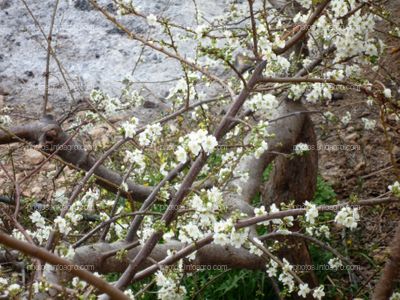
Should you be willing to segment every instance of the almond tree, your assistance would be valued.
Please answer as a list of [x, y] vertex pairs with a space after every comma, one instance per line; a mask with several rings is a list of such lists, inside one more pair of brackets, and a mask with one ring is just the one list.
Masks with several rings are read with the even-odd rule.
[[[27, 146], [34, 144], [47, 158], [30, 173], [18, 178], [0, 164], [13, 186], [13, 196], [1, 210], [4, 225], [0, 234], [0, 242], [9, 249], [4, 255], [7, 261], [15, 260], [19, 252], [26, 254], [24, 260], [34, 266], [29, 282], [36, 292], [78, 297], [98, 294], [101, 299], [117, 299], [134, 298], [130, 284], [153, 278], [158, 288], [158, 299], [183, 299], [189, 292], [180, 283], [188, 271], [197, 267], [222, 265], [227, 267], [265, 270], [282, 296], [322, 299], [327, 291], [313, 272], [298, 272], [292, 266], [313, 265], [308, 249], [308, 244], [314, 244], [337, 256], [328, 263], [334, 267], [353, 264], [349, 258], [330, 245], [332, 222], [350, 231], [358, 226], [361, 208], [399, 201], [400, 189], [398, 182], [392, 184], [388, 193], [372, 199], [345, 199], [336, 205], [319, 206], [311, 202], [315, 192], [318, 172], [318, 146], [311, 115], [320, 114], [331, 127], [350, 122], [350, 114], [341, 119], [330, 112], [313, 109], [317, 102], [330, 100], [336, 88], [355, 90], [380, 109], [383, 124], [387, 115], [395, 113], [398, 119], [398, 105], [390, 89], [379, 82], [370, 82], [361, 70], [372, 66], [384, 52], [385, 46], [374, 34], [375, 21], [383, 16], [379, 1], [313, 1], [309, 0], [228, 2], [229, 12], [209, 22], [202, 21], [200, 0], [196, 7], [197, 25], [187, 27], [175, 20], [142, 12], [132, 1], [115, 1], [120, 13], [115, 16], [94, 0], [89, 0], [99, 13], [133, 41], [178, 62], [175, 72], [180, 78], [167, 96], [169, 111], [150, 124], [143, 124], [134, 116], [122, 122], [113, 122], [113, 117], [122, 110], [141, 105], [144, 99], [129, 77], [124, 79], [126, 87], [117, 99], [99, 90], [93, 90], [87, 102], [89, 109], [77, 117], [77, 109], [59, 118], [47, 115], [49, 62], [54, 60], [63, 69], [48, 36], [41, 30], [47, 42], [46, 88], [41, 121], [15, 126], [8, 115], [1, 116], [0, 144], [20, 143]], [[21, 185], [51, 161], [76, 171], [64, 188], [55, 178], [56, 189], [50, 213], [34, 209], [21, 198]], [[399, 272], [397, 250], [400, 243], [397, 231], [391, 257], [376, 288], [375, 299], [387, 299], [394, 291], [394, 281]], [[105, 124], [115, 132], [108, 142], [89, 152], [78, 138], [99, 124]], [[123, 24], [126, 17], [147, 22], [153, 33], [145, 37], [134, 32]], [[32, 291], [3, 279], [0, 284], [12, 296], [31, 295]], [[349, 275], [360, 286], [371, 284], [361, 269]], [[193, 56], [180, 53], [181, 43], [193, 44]], [[122, 273], [117, 281], [110, 284], [105, 281], [106, 273]], [[81, 225], [88, 214], [96, 215], [92, 225]], [[364, 119], [365, 131], [373, 128], [376, 121]], [[273, 167], [264, 185], [263, 176], [269, 165]], [[395, 156], [391, 153], [394, 172], [399, 175]], [[64, 120], [75, 116], [75, 123], [67, 127]], [[146, 292], [148, 286], [144, 283], [136, 296]], [[261, 195], [260, 204], [254, 205], [256, 195]], [[55, 2], [53, 23], [59, 2]]]

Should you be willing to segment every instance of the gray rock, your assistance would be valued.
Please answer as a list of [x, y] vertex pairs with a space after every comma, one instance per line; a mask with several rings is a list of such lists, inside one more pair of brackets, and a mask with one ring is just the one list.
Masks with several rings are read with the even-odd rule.
[[[119, 96], [123, 86], [122, 81], [126, 75], [131, 74], [142, 48], [141, 44], [131, 39], [107, 20], [89, 4], [89, 0], [60, 1], [53, 30], [53, 42], [58, 60], [66, 71], [70, 86], [77, 101], [88, 96], [91, 90], [98, 87], [112, 96]], [[46, 69], [46, 50], [39, 44], [46, 45], [46, 40], [40, 32], [21, 1], [0, 0], [0, 55], [0, 87], [8, 91], [7, 104], [12, 106], [22, 104], [26, 105], [26, 109], [32, 116], [40, 112], [45, 88], [43, 75]], [[160, 99], [165, 98], [166, 92], [175, 85], [175, 81], [167, 81], [178, 76], [181, 71], [179, 63], [160, 54], [156, 54], [153, 50], [146, 48], [142, 56], [143, 60], [136, 69], [132, 79], [142, 82], [157, 82], [153, 84], [146, 83], [146, 88], [152, 92], [146, 95], [146, 100], [155, 103], [153, 110], [158, 111]], [[168, 0], [147, 1], [137, 0], [138, 8], [145, 14], [153, 14], [169, 18], [185, 26], [196, 26], [194, 1]], [[49, 101], [53, 106], [55, 114], [59, 114], [68, 109], [72, 102], [71, 97], [53, 58], [50, 66]], [[28, 5], [47, 35], [55, 0], [44, 0], [42, 1], [28, 1]], [[144, 19], [132, 16], [116, 17], [136, 34], [146, 36], [149, 30], [159, 38], [162, 33], [162, 29], [149, 29]], [[225, 1], [198, 0], [197, 4], [208, 20], [221, 14], [225, 7]], [[194, 53], [193, 44], [183, 41], [179, 46], [183, 56], [191, 57]], [[98, 0], [99, 4], [106, 8], [111, 13], [116, 15], [116, 8], [111, 0]], [[138, 109], [138, 118], [154, 118], [154, 114], [143, 113]], [[137, 83], [134, 88], [143, 89], [143, 84]], [[142, 124], [152, 119], [141, 119]], [[144, 111], [149, 111], [149, 109], [140, 108]]]

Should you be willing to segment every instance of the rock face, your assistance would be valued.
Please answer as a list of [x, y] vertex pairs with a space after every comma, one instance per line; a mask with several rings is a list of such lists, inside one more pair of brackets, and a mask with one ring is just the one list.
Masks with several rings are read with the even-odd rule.
[[[145, 87], [149, 91], [145, 99], [158, 104], [167, 94], [169, 89], [176, 83], [170, 80], [175, 78], [182, 68], [174, 61], [149, 49], [145, 49], [133, 76], [132, 72], [142, 50], [142, 45], [130, 39], [108, 21], [86, 0], [60, 0], [56, 16], [52, 38], [56, 54], [65, 72], [75, 99], [83, 99], [93, 88], [100, 88], [113, 96], [118, 96], [122, 86], [121, 80], [127, 75], [132, 75], [133, 79], [144, 83], [138, 84], [137, 89]], [[8, 91], [10, 95], [6, 98], [6, 104], [12, 106], [19, 104], [25, 105], [25, 110], [30, 113], [39, 112], [44, 93], [44, 75], [46, 67], [46, 41], [22, 2], [18, 1], [0, 0], [0, 88]], [[169, 17], [185, 26], [197, 26], [193, 1], [169, 0], [146, 1], [136, 0], [137, 6], [142, 13]], [[50, 69], [49, 100], [55, 112], [59, 113], [68, 108], [72, 101], [71, 97], [54, 60], [52, 60]], [[47, 36], [55, 1], [53, 0], [27, 1], [30, 9]], [[143, 19], [131, 16], [119, 18], [132, 32], [146, 36], [148, 32], [159, 34], [157, 29], [149, 27]], [[202, 0], [197, 2], [199, 9], [208, 9], [202, 12], [209, 20], [225, 11], [225, 1]], [[112, 1], [97, 1], [111, 13], [116, 15], [116, 8]], [[191, 45], [182, 43], [179, 47], [183, 55], [191, 55], [193, 51]], [[156, 108], [143, 108], [138, 114], [145, 114], [145, 110]]]

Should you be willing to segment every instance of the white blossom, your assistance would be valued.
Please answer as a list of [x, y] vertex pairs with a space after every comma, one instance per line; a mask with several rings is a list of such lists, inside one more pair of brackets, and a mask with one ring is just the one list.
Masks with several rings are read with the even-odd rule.
[[41, 215], [39, 211], [34, 211], [29, 217], [34, 224], [38, 227], [42, 227], [41, 228], [45, 227], [45, 220]]
[[309, 203], [311, 202], [306, 201], [305, 203], [306, 211], [305, 218], [306, 216], [306, 221], [310, 223], [310, 224], [314, 224], [315, 222], [315, 220], [318, 216], [318, 210], [315, 204]]
[[124, 291], [124, 294], [129, 297], [129, 298], [133, 300], [135, 299], [134, 294], [132, 291], [133, 290], [128, 289]]
[[15, 283], [10, 285], [9, 285], [7, 289], [10, 293], [14, 293], [20, 290], [21, 288], [21, 286], [19, 284]]
[[266, 271], [269, 277], [276, 277], [277, 275], [278, 267], [278, 263], [277, 263], [273, 260], [271, 259], [268, 265], [267, 266], [267, 271]]
[[202, 143], [203, 150], [208, 154], [212, 153], [215, 148], [218, 144], [218, 143], [215, 137], [211, 135], [207, 135]]
[[125, 151], [126, 155], [124, 161], [129, 161], [130, 163], [134, 163], [138, 166], [140, 167], [140, 171], [144, 170], [146, 166], [145, 159], [145, 158], [141, 150], [137, 149], [136, 149], [132, 151], [127, 150], [126, 153]]
[[[273, 203], [270, 207], [270, 213], [273, 214], [271, 213], [276, 213], [280, 211], [278, 207], [277, 207], [275, 203]], [[271, 220], [272, 222], [273, 223], [278, 225], [283, 224], [283, 221], [280, 219], [275, 219]]]
[[398, 292], [394, 292], [396, 293], [393, 293], [389, 299], [390, 300], [400, 300], [400, 293]]
[[340, 259], [338, 258], [333, 258], [328, 261], [328, 263], [331, 268], [336, 270], [342, 266], [343, 266], [343, 265]]
[[348, 207], [343, 207], [338, 213], [335, 218], [335, 222], [344, 226], [348, 228], [353, 229], [357, 227], [357, 223], [360, 219], [357, 208], [351, 209], [353, 208], [346, 206]]
[[397, 181], [393, 183], [394, 184], [388, 186], [389, 191], [394, 195], [398, 197], [400, 197], [400, 183]]
[[186, 151], [182, 146], [178, 146], [177, 150], [174, 153], [176, 157], [176, 160], [180, 163], [185, 163], [187, 160], [187, 155]]
[[149, 25], [150, 26], [156, 26], [157, 24], [157, 17], [153, 14], [151, 14], [146, 17], [147, 22]]
[[132, 138], [135, 136], [138, 122], [138, 119], [133, 117], [130, 122], [127, 121], [122, 124], [121, 127], [124, 131], [124, 134], [125, 138]]
[[321, 284], [318, 288], [314, 289], [313, 296], [316, 299], [321, 300], [325, 295], [324, 290], [324, 286], [322, 285]]
[[55, 220], [54, 219], [54, 223], [57, 227], [60, 233], [64, 234], [68, 234], [71, 230], [71, 229], [68, 225], [66, 220], [60, 216], [57, 216]]
[[155, 123], [157, 124], [153, 124], [147, 125], [145, 130], [139, 134], [139, 144], [142, 146], [148, 146], [153, 143], [161, 136], [162, 130], [160, 123]]
[[187, 145], [191, 153], [196, 156], [200, 153], [201, 149], [203, 149], [207, 154], [211, 154], [214, 150], [218, 143], [215, 137], [207, 134], [207, 131], [201, 129], [196, 132], [192, 132], [187, 135]]
[[311, 291], [307, 283], [303, 284], [300, 284], [299, 287], [298, 295], [304, 298], [306, 298], [307, 294]]
[[12, 121], [10, 117], [7, 115], [0, 115], [0, 124], [4, 126], [8, 126], [10, 125]]
[[383, 92], [384, 96], [389, 99], [392, 98], [392, 94], [390, 89], [386, 88], [385, 88]]
[[264, 152], [268, 150], [268, 143], [264, 141], [262, 141], [260, 147], [258, 147], [254, 153], [255, 158], [258, 159], [259, 159]]
[[327, 238], [331, 237], [330, 236], [330, 234], [329, 227], [325, 225], [321, 225], [323, 226], [320, 226], [318, 230], [320, 234], [326, 235], [324, 236]]
[[184, 299], [187, 292], [186, 291], [185, 287], [180, 284], [179, 279], [180, 278], [172, 277], [168, 277], [164, 275], [161, 271], [157, 271], [155, 275], [156, 279], [156, 283], [159, 288], [158, 293], [158, 299], [165, 300], [173, 300], [178, 299], [176, 300]]
[[[263, 252], [262, 250], [257, 247], [257, 246], [252, 243], [251, 242], [249, 248], [250, 246], [249, 252], [258, 256], [262, 256]], [[255, 238], [254, 237], [254, 241], [256, 244], [263, 245], [263, 244], [259, 239]]]
[[254, 97], [247, 101], [245, 105], [249, 109], [253, 111], [258, 111], [263, 112], [270, 113], [277, 107], [279, 103], [274, 95], [270, 94], [263, 94], [259, 93], [254, 96]]
[[351, 120], [351, 116], [350, 112], [347, 111], [345, 115], [345, 117], [344, 115], [341, 119], [341, 122], [345, 125], [347, 125]]
[[312, 0], [296, 0], [296, 2], [297, 2], [305, 8], [308, 9], [310, 9], [312, 5]]
[[371, 130], [375, 128], [376, 124], [376, 120], [371, 120], [366, 118], [362, 118], [362, 120], [364, 124], [364, 128], [367, 130]]
[[299, 143], [295, 145], [294, 150], [297, 155], [303, 155], [303, 153], [308, 152], [310, 149], [309, 145], [304, 143]]

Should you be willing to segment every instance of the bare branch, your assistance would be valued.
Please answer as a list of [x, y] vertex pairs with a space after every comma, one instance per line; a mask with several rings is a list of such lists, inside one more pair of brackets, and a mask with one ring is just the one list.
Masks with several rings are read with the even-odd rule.
[[107, 282], [78, 266], [71, 263], [70, 262], [51, 253], [42, 248], [36, 246], [16, 239], [0, 231], [0, 243], [6, 246], [19, 251], [29, 256], [38, 258], [50, 264], [57, 266], [62, 266], [65, 270], [73, 275], [77, 276], [95, 287], [100, 291], [108, 294], [111, 298], [116, 299], [130, 299], [123, 292], [107, 283]]

